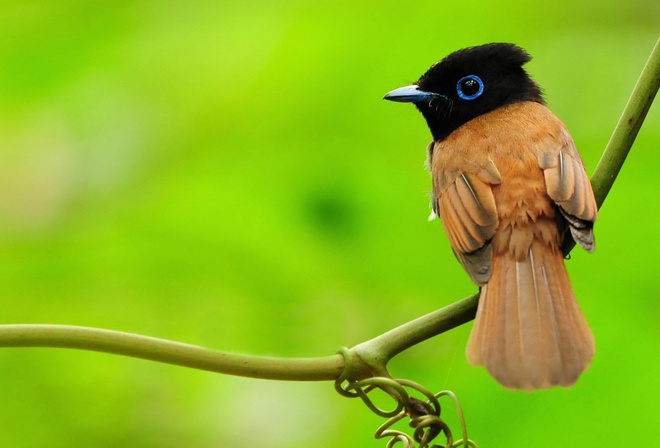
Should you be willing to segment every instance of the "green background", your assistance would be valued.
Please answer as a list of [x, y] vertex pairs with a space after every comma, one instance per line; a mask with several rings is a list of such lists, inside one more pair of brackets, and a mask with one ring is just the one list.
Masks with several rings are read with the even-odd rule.
[[[329, 355], [476, 292], [451, 252], [439, 222], [427, 223], [429, 179], [423, 165], [429, 132], [414, 107], [381, 101], [383, 93], [416, 80], [432, 63], [458, 48], [494, 41], [516, 42], [535, 56], [527, 69], [544, 88], [550, 108], [568, 125], [591, 173], [658, 35], [660, 4], [657, 0], [508, 2], [278, 1], [106, 1], [0, 1], [0, 323], [58, 323], [122, 330], [236, 352], [288, 357]], [[394, 375], [418, 381], [433, 391], [451, 388], [462, 400], [471, 437], [483, 447], [615, 446], [629, 439], [642, 446], [660, 446], [657, 426], [660, 368], [660, 300], [657, 161], [660, 144], [660, 107], [654, 105], [596, 226], [597, 251], [591, 255], [577, 249], [568, 264], [574, 288], [597, 339], [596, 358], [574, 388], [530, 393], [506, 391], [464, 358], [470, 323], [398, 355], [389, 367]], [[100, 353], [47, 349], [1, 349], [0, 360], [0, 447], [222, 447], [385, 446], [371, 437], [381, 421], [358, 401], [341, 398], [328, 383], [287, 383], [230, 377]], [[447, 405], [445, 416], [457, 431], [455, 412]]]

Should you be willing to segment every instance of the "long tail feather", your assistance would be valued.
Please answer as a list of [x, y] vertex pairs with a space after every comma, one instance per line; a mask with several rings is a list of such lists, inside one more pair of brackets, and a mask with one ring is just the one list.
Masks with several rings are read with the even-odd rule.
[[567, 387], [575, 383], [581, 373], [589, 366], [595, 350], [594, 338], [579, 308], [570, 284], [561, 252], [535, 239], [530, 247], [526, 258], [517, 261], [510, 252], [496, 254], [493, 258], [493, 272], [488, 284], [483, 287], [475, 324], [468, 343], [467, 354], [469, 361], [476, 365], [484, 365], [495, 379], [508, 388], [529, 390], [549, 388], [556, 385]]

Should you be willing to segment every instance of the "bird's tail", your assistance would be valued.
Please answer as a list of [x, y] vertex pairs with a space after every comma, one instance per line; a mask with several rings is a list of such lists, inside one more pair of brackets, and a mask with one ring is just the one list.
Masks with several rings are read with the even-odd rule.
[[579, 308], [569, 281], [561, 251], [534, 239], [525, 258], [517, 261], [509, 251], [494, 255], [492, 262], [492, 277], [482, 289], [476, 319], [467, 347], [467, 357], [472, 364], [485, 366], [493, 377], [507, 388], [528, 390], [548, 388], [557, 385], [565, 387], [574, 384], [579, 376], [589, 365], [594, 353], [595, 345], [594, 338]]

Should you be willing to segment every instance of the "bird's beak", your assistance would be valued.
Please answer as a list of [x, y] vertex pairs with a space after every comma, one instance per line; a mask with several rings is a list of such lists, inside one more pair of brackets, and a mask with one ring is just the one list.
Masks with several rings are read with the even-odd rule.
[[437, 98], [446, 98], [446, 96], [436, 93], [422, 90], [416, 85], [410, 85], [396, 89], [386, 94], [383, 99], [398, 102], [411, 102], [415, 103], [422, 102], [428, 102]]

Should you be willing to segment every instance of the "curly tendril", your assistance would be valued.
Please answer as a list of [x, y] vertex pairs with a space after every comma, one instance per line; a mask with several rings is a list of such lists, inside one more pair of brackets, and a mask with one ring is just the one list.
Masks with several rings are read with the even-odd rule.
[[[380, 416], [389, 419], [378, 428], [375, 434], [375, 439], [390, 438], [385, 448], [391, 448], [398, 444], [403, 448], [457, 448], [477, 448], [476, 443], [468, 438], [464, 416], [459, 402], [454, 393], [450, 391], [442, 391], [434, 395], [421, 385], [409, 380], [384, 377], [373, 377], [356, 381], [347, 380], [351, 367], [351, 357], [347, 348], [341, 348], [338, 353], [344, 355], [345, 363], [344, 370], [334, 383], [335, 389], [343, 396], [350, 398], [359, 397], [371, 411]], [[456, 408], [461, 427], [461, 439], [455, 441], [450, 427], [441, 419], [441, 408], [439, 400], [445, 396], [451, 397]], [[375, 389], [379, 389], [383, 391], [395, 400], [396, 406], [393, 410], [389, 411], [380, 408], [373, 403], [368, 394]], [[409, 424], [414, 430], [412, 436], [391, 427], [407, 417], [410, 419]], [[440, 434], [444, 434], [447, 442], [443, 445], [431, 444]], [[423, 396], [426, 401], [416, 398], [411, 395], [413, 391]]]

